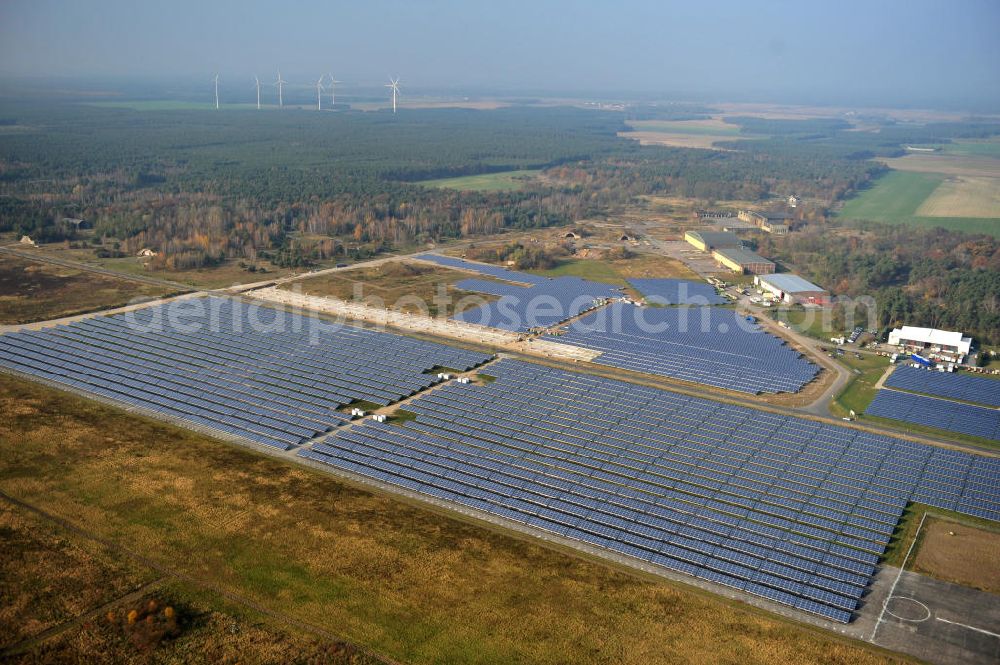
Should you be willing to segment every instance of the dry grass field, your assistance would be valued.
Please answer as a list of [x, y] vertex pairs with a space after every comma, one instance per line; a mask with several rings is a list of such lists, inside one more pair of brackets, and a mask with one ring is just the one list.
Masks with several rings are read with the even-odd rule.
[[[157, 578], [154, 573], [128, 560], [115, 559], [93, 543], [75, 542], [36, 516], [19, 509], [0, 499], [0, 636], [0, 649], [5, 649], [126, 594]], [[33, 408], [29, 402], [18, 407], [23, 415]]]
[[575, 276], [599, 282], [609, 283], [622, 286], [626, 285], [626, 280], [636, 278], [678, 278], [702, 281], [700, 277], [686, 266], [681, 261], [660, 255], [643, 253], [622, 259], [567, 259], [553, 269], [541, 271], [529, 271], [539, 274], [550, 276]]
[[[332, 665], [382, 662], [343, 642], [285, 630], [244, 607], [225, 603], [147, 566], [0, 497], [0, 627], [0, 660], [7, 663], [39, 664], [104, 662], [125, 663], [173, 662], [256, 663], [320, 662]], [[129, 613], [135, 608], [141, 619], [129, 622]]]
[[[217, 607], [221, 592], [259, 606], [272, 615], [306, 622], [395, 659], [416, 663], [767, 663], [889, 663], [903, 660], [863, 644], [795, 623], [684, 586], [646, 578], [440, 514], [422, 506], [352, 488], [328, 475], [0, 374], [0, 490], [187, 577], [203, 591], [201, 606]], [[155, 657], [151, 661], [232, 662], [233, 646], [221, 661], [220, 652], [194, 647], [175, 658]], [[204, 628], [219, 641], [238, 640], [221, 634], [227, 624], [210, 620]], [[261, 656], [258, 649], [238, 662], [281, 662], [281, 653]]]
[[142, 283], [10, 256], [0, 254], [0, 324], [16, 324], [51, 319], [124, 305], [137, 298], [166, 296], [170, 291], [164, 288]]
[[[60, 243], [39, 245], [37, 251], [53, 258], [83, 263], [121, 273], [155, 278], [206, 289], [226, 288], [234, 285], [259, 282], [305, 272], [308, 268], [282, 268], [262, 260], [257, 264], [262, 270], [252, 272], [239, 265], [239, 260], [227, 260], [218, 265], [204, 268], [171, 270], [151, 268], [147, 266], [148, 262], [135, 257], [109, 258], [97, 258], [93, 250], [85, 249], [66, 248]], [[317, 262], [315, 269], [332, 268], [338, 261], [344, 261], [341, 257]]]
[[916, 210], [917, 216], [938, 217], [967, 217], [1000, 218], [1000, 178], [957, 176], [945, 179]]
[[1000, 593], [1000, 532], [971, 526], [958, 522], [928, 517], [921, 532], [917, 554], [913, 564], [913, 570], [947, 581], [995, 593]]
[[490, 302], [496, 297], [460, 290], [454, 286], [456, 282], [473, 277], [468, 273], [423, 263], [403, 261], [390, 261], [374, 267], [333, 273], [300, 280], [281, 287], [288, 290], [298, 290], [307, 295], [333, 297], [350, 301], [356, 298], [373, 306], [386, 307], [409, 313], [420, 313], [436, 316], [441, 314], [439, 303], [434, 301], [443, 293], [454, 301], [474, 297]]

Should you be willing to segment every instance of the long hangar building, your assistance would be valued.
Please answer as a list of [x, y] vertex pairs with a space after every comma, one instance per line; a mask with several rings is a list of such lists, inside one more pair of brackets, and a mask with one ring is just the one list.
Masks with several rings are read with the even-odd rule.
[[770, 293], [776, 298], [788, 303], [828, 305], [830, 301], [830, 296], [829, 292], [797, 275], [788, 273], [777, 274], [757, 275], [754, 279], [755, 285], [765, 291]]
[[744, 248], [744, 243], [736, 234], [729, 232], [695, 231], [687, 231], [684, 237], [685, 241], [701, 251], [709, 252], [715, 249], [724, 248]]
[[775, 271], [775, 263], [750, 250], [739, 248], [721, 248], [713, 250], [712, 256], [719, 264], [739, 274], [769, 274]]

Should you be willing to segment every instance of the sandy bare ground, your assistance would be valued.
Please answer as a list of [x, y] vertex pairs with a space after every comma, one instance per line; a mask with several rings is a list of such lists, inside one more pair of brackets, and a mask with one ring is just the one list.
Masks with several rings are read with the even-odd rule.
[[650, 131], [634, 131], [630, 132], [620, 132], [618, 136], [639, 141], [641, 145], [658, 145], [675, 147], [709, 149], [714, 150], [725, 150], [714, 146], [717, 141], [731, 141], [740, 137], [731, 135], [708, 135], [677, 133], [670, 133]]
[[1000, 178], [1000, 160], [987, 157], [981, 157], [937, 154], [913, 154], [895, 158], [886, 158], [879, 160], [892, 168], [899, 170], [927, 173], [937, 173], [955, 176]]
[[1000, 218], [1000, 178], [958, 176], [943, 181], [915, 212], [918, 216], [941, 217], [961, 217]]
[[924, 527], [918, 553], [914, 562], [914, 570], [946, 581], [1000, 594], [1000, 532], [971, 527], [954, 522], [931, 518]]
[[435, 335], [490, 347], [572, 362], [593, 360], [599, 353], [587, 349], [530, 338], [520, 334], [468, 323], [387, 309], [372, 307], [361, 302], [351, 302], [331, 297], [313, 296], [270, 287], [252, 291], [246, 295], [270, 302], [373, 324], [380, 327], [390, 327], [422, 334]]

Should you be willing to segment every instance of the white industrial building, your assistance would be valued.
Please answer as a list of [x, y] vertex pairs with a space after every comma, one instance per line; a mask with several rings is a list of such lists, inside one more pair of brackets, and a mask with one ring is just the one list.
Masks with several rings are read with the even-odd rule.
[[774, 298], [790, 304], [809, 304], [823, 306], [828, 305], [830, 300], [829, 292], [797, 275], [786, 273], [780, 274], [766, 274], [754, 276], [754, 284], [763, 291], [770, 293]]
[[961, 362], [964, 357], [969, 355], [973, 338], [963, 336], [961, 332], [948, 331], [926, 328], [906, 326], [890, 331], [888, 338], [888, 343], [910, 352], [917, 352], [928, 357], [943, 359], [952, 362]]

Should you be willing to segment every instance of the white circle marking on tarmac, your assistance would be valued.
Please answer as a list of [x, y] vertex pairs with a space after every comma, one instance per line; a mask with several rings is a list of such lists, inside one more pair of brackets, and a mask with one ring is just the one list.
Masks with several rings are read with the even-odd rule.
[[[931, 612], [925, 604], [913, 598], [902, 596], [895, 596], [887, 598], [884, 604], [885, 612], [891, 616], [901, 621], [913, 623], [920, 623], [928, 620], [931, 616]], [[894, 613], [889, 607], [891, 601], [908, 601], [920, 607], [926, 615], [921, 618], [911, 618]]]

